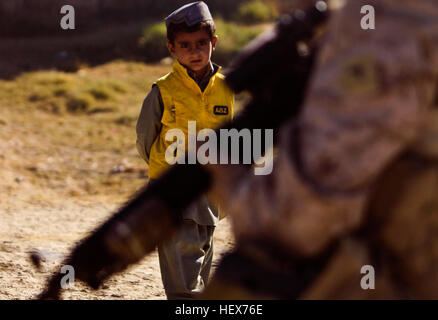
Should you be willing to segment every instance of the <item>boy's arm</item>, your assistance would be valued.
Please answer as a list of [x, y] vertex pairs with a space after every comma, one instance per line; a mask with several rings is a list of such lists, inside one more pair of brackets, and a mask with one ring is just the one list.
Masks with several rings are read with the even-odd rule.
[[137, 138], [136, 143], [137, 149], [141, 157], [148, 163], [149, 163], [150, 150], [161, 129], [161, 120], [164, 107], [160, 91], [157, 85], [153, 85], [151, 90], [145, 99], [137, 122], [136, 128]]

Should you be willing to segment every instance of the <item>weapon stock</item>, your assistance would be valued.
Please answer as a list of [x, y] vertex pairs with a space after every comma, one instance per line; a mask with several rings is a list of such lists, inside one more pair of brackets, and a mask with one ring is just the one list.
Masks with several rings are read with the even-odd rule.
[[[181, 212], [211, 187], [212, 179], [209, 172], [199, 164], [193, 165], [175, 165], [154, 183], [140, 190], [136, 196], [100, 227], [75, 247], [63, 264], [74, 267], [76, 279], [83, 281], [96, 290], [105, 279], [115, 273], [123, 271], [130, 265], [137, 262], [155, 248], [157, 244], [170, 238], [181, 224]], [[310, 48], [309, 54], [304, 55], [297, 50], [297, 43], [309, 40], [318, 26], [327, 19], [327, 8], [321, 5], [322, 1], [305, 12], [297, 11], [283, 17], [277, 26], [276, 32], [270, 37], [257, 40], [248, 47], [237, 59], [227, 77], [228, 84], [236, 93], [247, 89], [254, 97], [241, 114], [222, 128], [249, 129], [278, 128], [283, 122], [297, 114], [304, 98], [308, 80], [314, 63], [315, 48]], [[58, 272], [48, 281], [45, 291], [39, 295], [39, 299], [56, 299], [60, 298], [62, 273]]]

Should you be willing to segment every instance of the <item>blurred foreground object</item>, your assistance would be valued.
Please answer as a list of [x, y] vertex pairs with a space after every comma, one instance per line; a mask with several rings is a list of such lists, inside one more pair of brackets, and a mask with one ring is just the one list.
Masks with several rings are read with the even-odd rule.
[[[231, 219], [237, 243], [235, 250], [224, 258], [202, 298], [221, 299], [321, 298], [325, 299], [438, 298], [438, 202], [436, 198], [438, 187], [437, 71], [438, 67], [438, 2], [430, 0], [417, 1], [370, 0], [356, 1], [330, 1], [336, 5], [325, 28], [314, 30], [325, 20], [326, 4], [320, 0], [305, 13], [298, 11], [282, 18], [275, 33], [267, 34], [249, 47], [236, 62], [226, 79], [235, 91], [249, 90], [254, 98], [238, 118], [227, 126], [238, 128], [275, 128], [279, 153], [274, 160], [274, 171], [269, 176], [255, 176], [248, 166], [234, 165], [176, 166], [154, 185], [143, 191], [75, 249], [65, 264], [74, 265], [77, 278], [96, 288], [109, 276], [136, 262], [177, 229], [180, 222], [179, 212], [206, 190]], [[361, 30], [361, 5], [373, 5], [376, 12], [376, 30]], [[375, 268], [375, 290], [361, 289], [361, 270], [366, 264]], [[61, 273], [52, 278], [41, 298], [59, 298]], [[253, 77], [257, 64], [263, 77]]]

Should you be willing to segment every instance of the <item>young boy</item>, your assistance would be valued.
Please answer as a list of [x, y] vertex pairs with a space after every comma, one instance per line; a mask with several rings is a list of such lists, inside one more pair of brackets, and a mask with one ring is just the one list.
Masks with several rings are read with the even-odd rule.
[[[175, 11], [166, 18], [168, 45], [169, 52], [176, 59], [173, 65], [173, 71], [158, 80], [144, 101], [137, 125], [137, 147], [141, 157], [149, 164], [149, 177], [151, 183], [170, 167], [165, 158], [166, 149], [175, 141], [165, 141], [166, 132], [171, 129], [179, 129], [183, 131], [188, 141], [188, 121], [196, 121], [196, 131], [206, 128], [214, 129], [233, 116], [234, 95], [226, 85], [223, 76], [218, 72], [221, 68], [210, 61], [211, 55], [215, 49], [218, 39], [215, 35], [215, 26], [207, 5], [201, 1], [188, 4]], [[163, 284], [168, 299], [192, 299], [205, 287], [209, 276], [213, 254], [213, 233], [218, 221], [218, 212], [204, 195], [203, 197], [182, 213], [184, 223], [180, 231], [169, 241], [160, 245], [158, 249], [160, 266]]]

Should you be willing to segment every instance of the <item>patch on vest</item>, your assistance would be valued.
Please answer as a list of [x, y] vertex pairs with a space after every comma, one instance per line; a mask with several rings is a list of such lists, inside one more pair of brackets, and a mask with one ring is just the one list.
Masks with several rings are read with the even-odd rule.
[[228, 112], [228, 107], [226, 106], [214, 106], [214, 114], [219, 115], [228, 115], [229, 111]]

